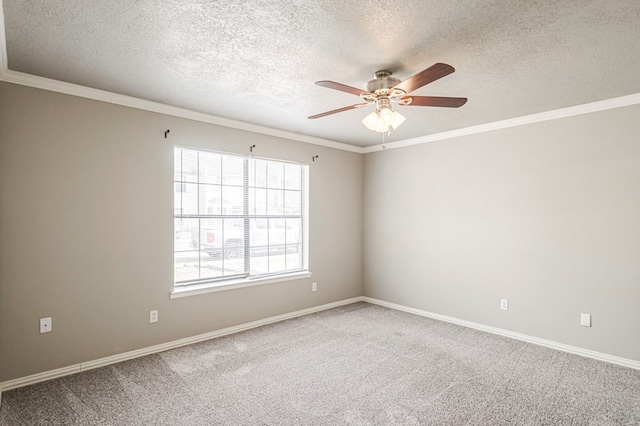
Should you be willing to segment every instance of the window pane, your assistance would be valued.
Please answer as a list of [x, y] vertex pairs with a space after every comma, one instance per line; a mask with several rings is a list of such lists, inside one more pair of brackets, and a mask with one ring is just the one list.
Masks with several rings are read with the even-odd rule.
[[286, 269], [285, 265], [286, 243], [286, 224], [284, 219], [269, 219], [269, 273], [272, 273], [282, 271]]
[[223, 202], [223, 209], [222, 214], [229, 215], [242, 215], [244, 211], [244, 207], [243, 203], [244, 197], [244, 190], [242, 187], [228, 186], [224, 186], [222, 190]]
[[255, 276], [261, 275], [268, 274], [269, 270], [269, 263], [268, 265], [269, 259], [268, 254], [264, 253], [252, 253], [250, 260], [250, 275]]
[[285, 219], [270, 219], [269, 239], [270, 251], [273, 252], [280, 252], [284, 251], [286, 244], [286, 236]]
[[303, 267], [302, 234], [303, 236], [302, 219], [287, 219], [286, 222], [287, 229], [286, 244], [286, 259], [287, 269], [291, 270], [302, 269]]
[[250, 274], [255, 275], [265, 274], [268, 273], [268, 265], [269, 243], [268, 237], [269, 227], [269, 219], [249, 219], [250, 229], [250, 245], [249, 249], [250, 257]]
[[199, 223], [198, 219], [182, 219], [176, 218], [174, 221], [174, 252], [188, 251], [194, 249], [198, 249], [198, 241]]
[[200, 252], [196, 250], [191, 250], [193, 251], [176, 252], [174, 261], [175, 265], [174, 271], [175, 277], [174, 276], [176, 282], [198, 280], [200, 277]]
[[220, 256], [214, 253], [216, 252], [212, 250], [207, 252], [203, 252], [201, 256], [201, 267], [200, 280], [220, 278], [224, 276], [222, 265], [222, 260]]
[[284, 188], [284, 163], [269, 161], [267, 164], [267, 184], [268, 188]]
[[287, 215], [301, 215], [301, 193], [298, 191], [284, 191], [284, 213]]
[[223, 219], [200, 219], [201, 223], [200, 234], [201, 264], [201, 271], [199, 279], [202, 280], [219, 278], [224, 276], [224, 271], [222, 258], [223, 256], [223, 243], [224, 239], [223, 232]]
[[176, 193], [176, 208], [181, 210], [182, 214], [198, 214], [198, 202], [199, 198], [198, 189], [198, 185], [194, 183], [185, 183], [184, 186], [184, 191]]
[[179, 182], [174, 182], [174, 215], [178, 216], [179, 215], [183, 214], [182, 199], [183, 201], [183, 193], [186, 192], [186, 184]]
[[269, 273], [274, 273], [281, 272], [286, 270], [286, 255], [283, 251], [279, 251], [273, 253], [269, 255]]
[[244, 271], [244, 219], [224, 219], [224, 238], [223, 263], [224, 275], [233, 275], [242, 274]]
[[255, 159], [251, 159], [249, 163], [250, 163], [249, 174], [249, 185], [254, 187], [258, 187], [265, 188], [267, 180], [267, 168], [265, 160]]
[[224, 185], [231, 185], [242, 186], [244, 181], [244, 159], [241, 157], [226, 155], [222, 155], [222, 181]]
[[267, 189], [267, 215], [284, 215], [284, 191], [282, 190]]
[[221, 167], [221, 154], [203, 151], [199, 153], [199, 182], [202, 183], [219, 184], [222, 182], [221, 175], [222, 172]]
[[222, 219], [212, 219], [209, 218], [205, 219], [200, 219], [202, 225], [201, 225], [199, 241], [200, 249], [211, 257], [219, 257], [221, 253], [222, 249], [223, 236], [222, 233]]
[[197, 174], [198, 162], [198, 151], [184, 150], [177, 149], [174, 159], [174, 180], [178, 181], [197, 182], [198, 178]]
[[267, 215], [267, 193], [266, 189], [251, 188], [249, 191], [249, 215]]
[[199, 279], [200, 259], [200, 253], [198, 245], [199, 237], [199, 219], [174, 219], [174, 270], [175, 280], [179, 281]]
[[301, 177], [302, 168], [299, 164], [294, 164], [286, 163], [284, 167], [285, 167], [285, 188], [287, 189], [300, 190], [302, 182]]
[[182, 153], [177, 147], [174, 151], [174, 181], [177, 182], [182, 181], [182, 157]]
[[198, 213], [204, 215], [208, 215], [221, 214], [222, 209], [221, 198], [221, 186], [218, 185], [202, 184], [197, 186], [199, 186], [200, 192], [198, 202], [199, 206]]
[[286, 222], [287, 229], [286, 240], [287, 245], [297, 245], [301, 244], [302, 240], [302, 219], [287, 219]]
[[268, 219], [249, 219], [250, 229], [250, 253], [266, 253], [268, 249], [269, 240], [268, 239], [269, 235], [268, 234]]
[[303, 256], [302, 252], [301, 245], [297, 246], [288, 246], [286, 257], [286, 265], [288, 270], [298, 270], [303, 268]]

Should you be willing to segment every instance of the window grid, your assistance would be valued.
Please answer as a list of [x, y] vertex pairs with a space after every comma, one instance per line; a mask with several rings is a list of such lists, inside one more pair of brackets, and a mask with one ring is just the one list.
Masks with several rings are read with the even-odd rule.
[[[255, 277], [301, 271], [306, 269], [305, 229], [306, 225], [305, 195], [307, 166], [299, 164], [175, 147], [176, 169], [174, 173], [175, 202], [176, 206], [174, 248], [175, 286], [182, 286], [213, 281]], [[220, 175], [213, 177], [215, 170], [206, 170], [204, 157], [214, 164], [219, 164]], [[191, 159], [191, 165], [184, 157]], [[238, 197], [241, 191], [241, 204]]]

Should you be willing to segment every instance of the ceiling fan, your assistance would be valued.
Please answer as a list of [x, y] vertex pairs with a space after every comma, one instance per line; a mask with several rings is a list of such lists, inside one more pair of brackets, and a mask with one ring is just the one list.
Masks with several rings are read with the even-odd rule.
[[391, 103], [396, 103], [401, 106], [425, 106], [457, 108], [467, 103], [467, 98], [453, 97], [418, 96], [408, 94], [455, 71], [452, 66], [442, 63], [437, 63], [403, 81], [391, 76], [393, 72], [381, 70], [374, 73], [374, 79], [369, 81], [366, 85], [366, 90], [360, 89], [332, 81], [317, 81], [316, 85], [360, 96], [364, 102], [310, 116], [309, 119], [315, 119], [341, 112], [363, 107], [372, 104], [376, 104], [376, 110], [368, 115], [363, 120], [363, 124], [372, 131], [385, 132], [391, 127], [396, 129], [405, 119], [402, 115], [392, 110]]

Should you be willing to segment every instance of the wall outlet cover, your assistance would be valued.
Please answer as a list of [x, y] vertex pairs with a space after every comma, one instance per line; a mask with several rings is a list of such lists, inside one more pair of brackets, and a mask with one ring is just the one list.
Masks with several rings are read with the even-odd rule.
[[580, 322], [581, 326], [590, 327], [591, 327], [591, 315], [586, 313], [581, 313], [581, 320]]
[[47, 333], [52, 331], [52, 319], [51, 317], [47, 317], [45, 318], [41, 318], [40, 321], [40, 333]]
[[506, 299], [501, 299], [500, 309], [501, 308], [503, 310], [508, 310], [508, 300]]

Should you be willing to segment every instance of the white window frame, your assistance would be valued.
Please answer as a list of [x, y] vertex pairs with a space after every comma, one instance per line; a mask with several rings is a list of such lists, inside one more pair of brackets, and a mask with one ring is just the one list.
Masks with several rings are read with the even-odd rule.
[[[187, 281], [176, 281], [174, 272], [174, 284], [171, 298], [176, 298], [212, 292], [298, 279], [309, 278], [311, 274], [308, 269], [309, 201], [309, 166], [306, 164], [278, 159], [257, 157], [200, 148], [176, 145], [174, 149], [174, 156], [180, 150], [210, 153], [242, 159], [244, 166], [243, 179], [244, 213], [231, 215], [203, 213], [185, 215], [175, 199], [176, 188], [181, 188], [180, 193], [184, 191], [187, 184], [195, 184], [187, 180], [183, 174], [174, 169], [174, 224], [180, 219], [187, 217], [193, 219], [219, 218], [240, 219], [245, 222], [245, 236], [243, 248], [245, 269], [241, 276], [209, 278]], [[301, 268], [298, 268], [269, 273], [251, 275], [250, 258], [249, 252], [251, 245], [251, 238], [247, 229], [248, 220], [266, 219], [300, 219], [302, 223]], [[289, 215], [251, 214], [247, 208], [250, 197], [249, 173], [248, 166], [254, 160], [297, 165], [301, 167], [301, 210], [299, 215]], [[174, 270], [176, 263], [176, 229], [174, 229]], [[201, 257], [203, 249], [198, 245]], [[182, 178], [176, 179], [176, 175]]]

